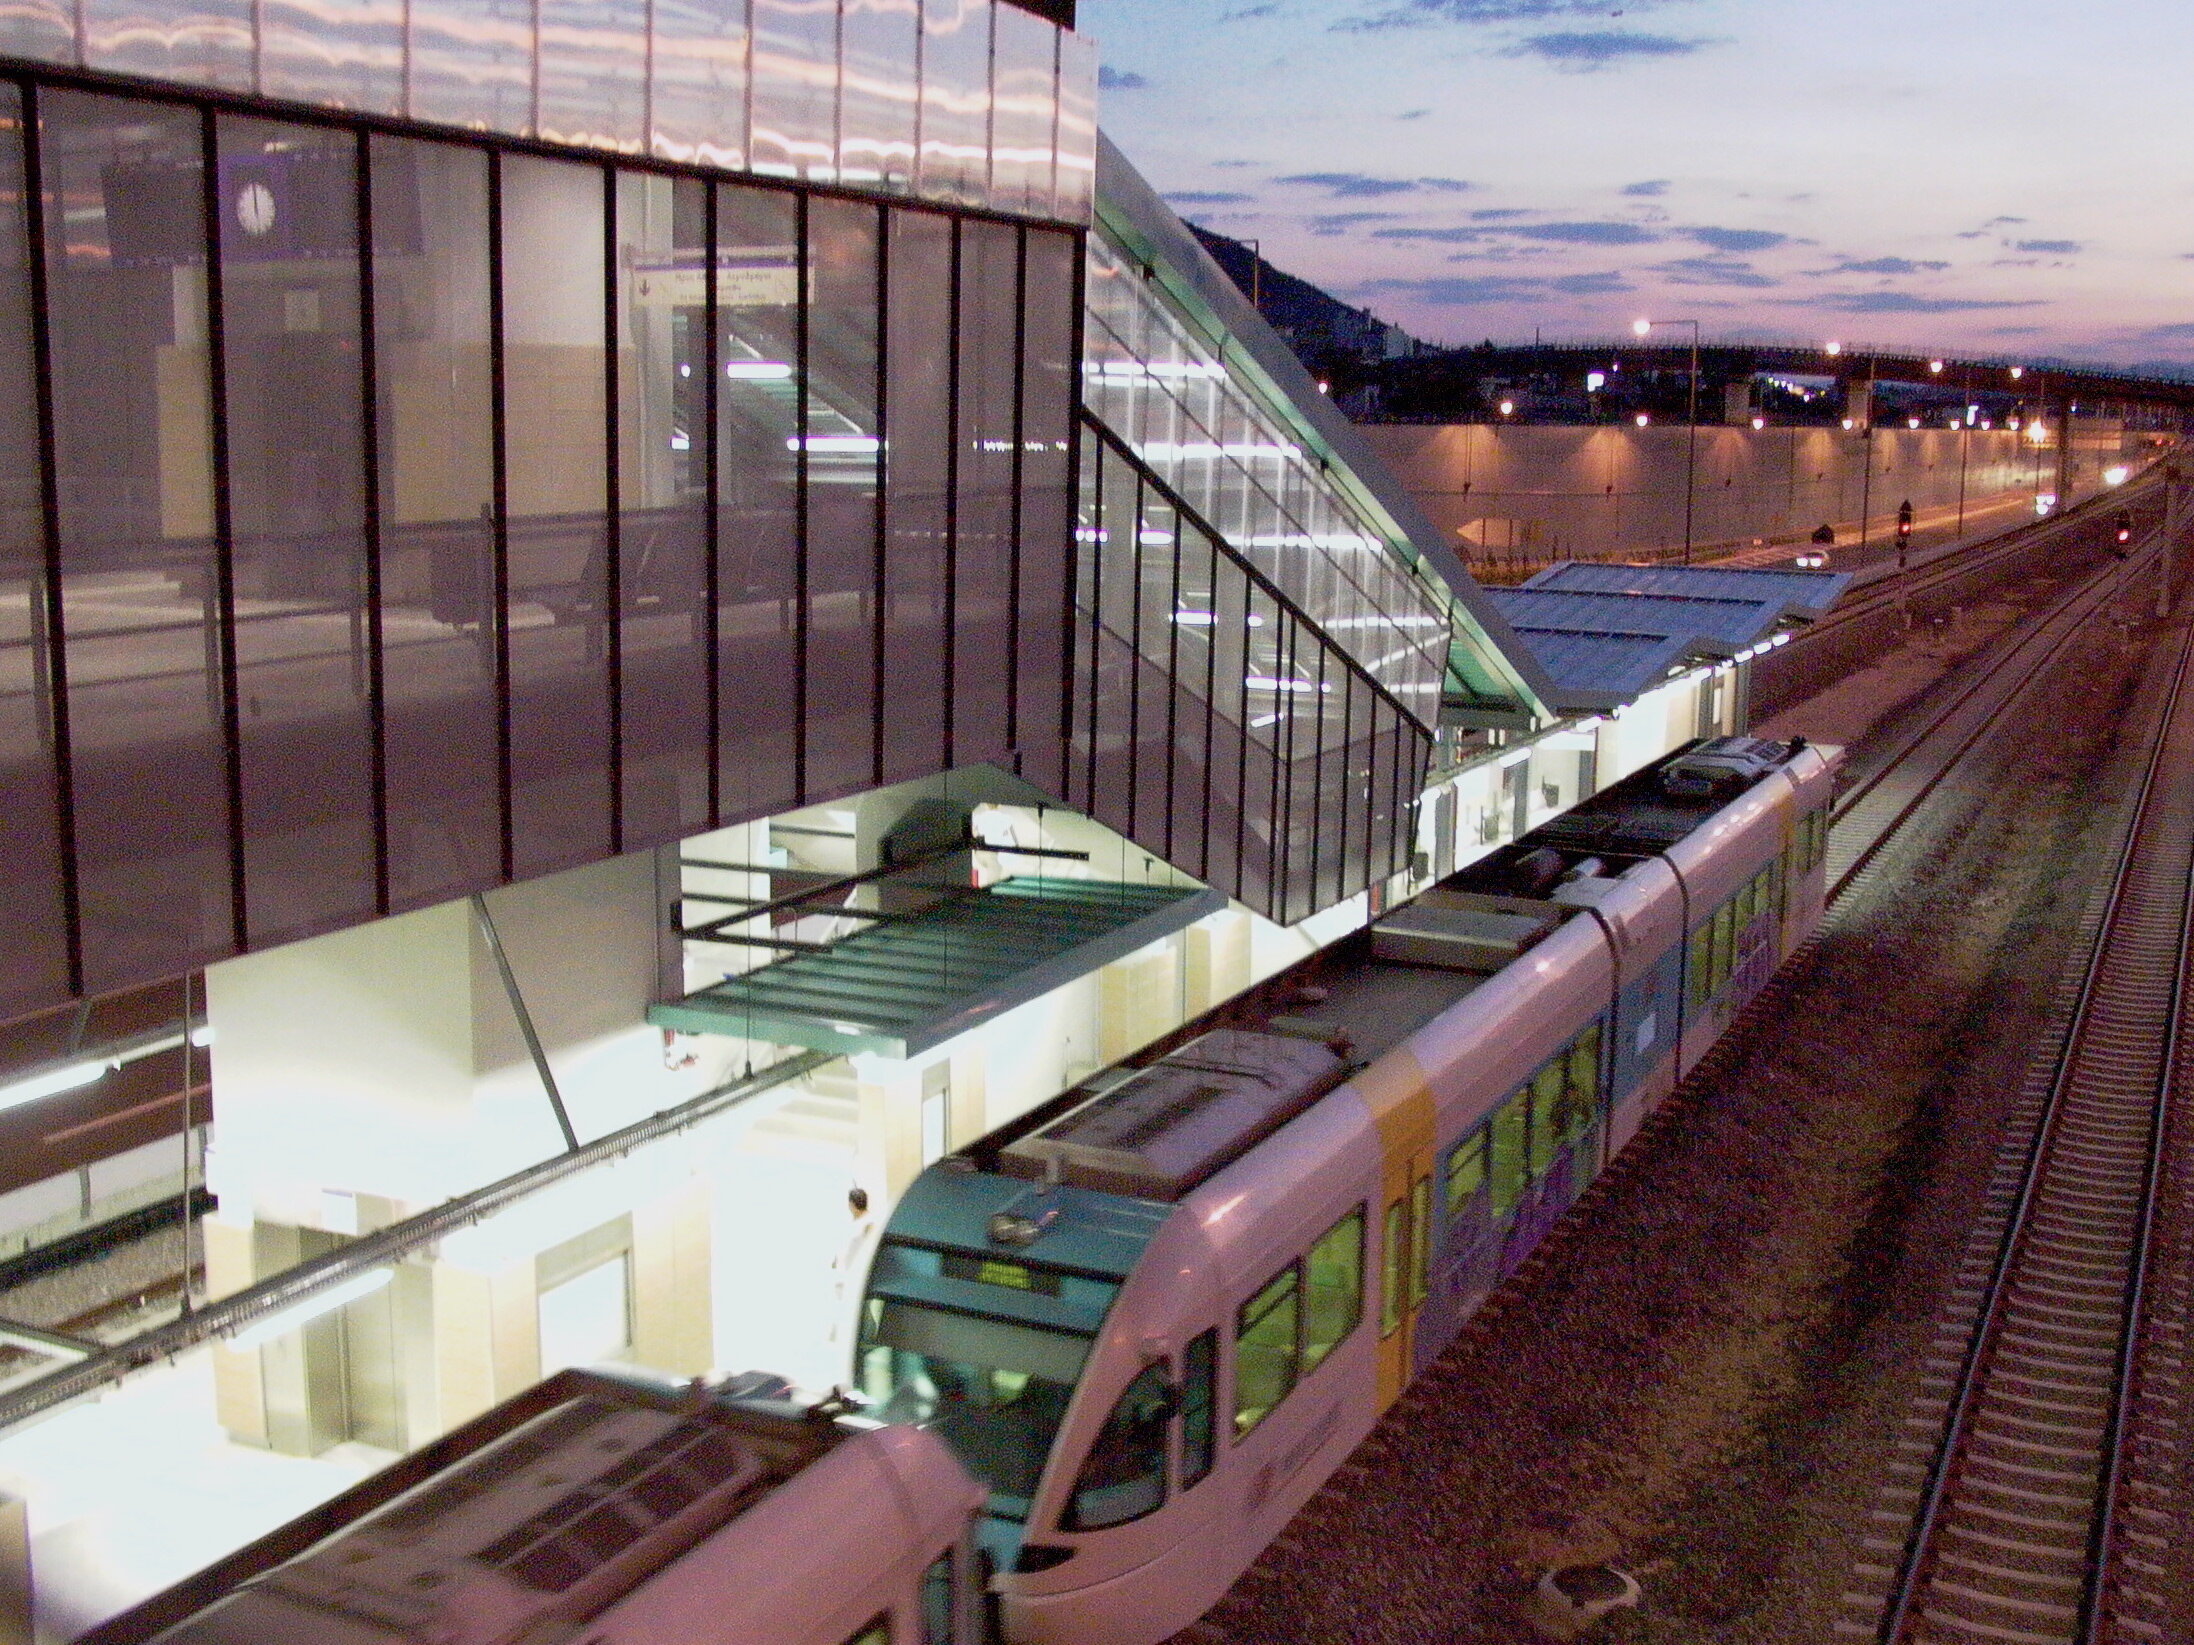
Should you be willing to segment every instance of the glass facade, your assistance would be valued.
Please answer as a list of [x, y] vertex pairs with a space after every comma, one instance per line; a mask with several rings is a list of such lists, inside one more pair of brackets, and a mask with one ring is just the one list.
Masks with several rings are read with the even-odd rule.
[[1277, 922], [1290, 925], [1399, 871], [1406, 865], [1416, 798], [1429, 753], [1429, 737], [1394, 696], [1313, 623], [1300, 607], [1092, 417], [1083, 430], [1075, 582], [1075, 677], [1066, 789], [1068, 801], [1185, 872], [1220, 888]]
[[1227, 365], [1222, 351], [1167, 302], [1161, 286], [1101, 231], [1090, 236], [1084, 394], [1086, 406], [1156, 474], [1337, 642], [1424, 726], [1435, 725], [1451, 635], [1446, 598], [1420, 581], [1403, 556], [1403, 547], [1350, 500], [1279, 415]]
[[0, 351], [25, 389], [0, 410], [0, 1014], [173, 973], [210, 960], [951, 766], [987, 761], [1055, 782], [1062, 760], [1078, 235], [909, 205], [357, 129], [338, 120], [274, 121], [209, 105], [0, 81]]
[[768, 175], [831, 182], [1077, 224], [1088, 221], [1095, 165], [1096, 54], [1088, 42], [1005, 0], [196, 0], [0, 0], [0, 54], [337, 109]]

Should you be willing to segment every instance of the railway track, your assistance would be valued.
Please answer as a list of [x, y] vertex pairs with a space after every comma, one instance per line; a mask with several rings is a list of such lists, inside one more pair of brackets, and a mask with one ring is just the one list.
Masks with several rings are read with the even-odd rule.
[[2194, 1070], [2194, 1036], [2183, 1032], [2194, 924], [2194, 635], [2182, 645], [2133, 807], [2118, 871], [2089, 912], [2082, 936], [2088, 960], [2060, 989], [2058, 1019], [2018, 1099], [1989, 1189], [1899, 1437], [1835, 1631], [1892, 1645], [2122, 1645], [2173, 1638], [2167, 1573], [2179, 1499], [2185, 1276], [2155, 1281], [2159, 1193], [2168, 1187], [2174, 1093]]
[[1949, 776], [2026, 699], [2049, 668], [2128, 586], [2141, 586], [2171, 547], [2159, 530], [2127, 562], [2111, 562], [2000, 651], [1898, 739], [1884, 758], [1837, 797], [1828, 852], [1828, 895], [1832, 905], [1863, 883], [1880, 852]]

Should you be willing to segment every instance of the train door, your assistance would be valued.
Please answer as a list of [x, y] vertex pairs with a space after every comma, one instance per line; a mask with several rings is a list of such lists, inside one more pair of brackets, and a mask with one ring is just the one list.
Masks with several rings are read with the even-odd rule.
[[1414, 1373], [1417, 1314], [1428, 1299], [1432, 1242], [1432, 1183], [1435, 1111], [1428, 1080], [1408, 1053], [1396, 1051], [1356, 1075], [1353, 1084], [1375, 1119], [1381, 1151], [1380, 1193], [1374, 1213], [1379, 1234], [1379, 1288], [1376, 1305], [1379, 1328], [1379, 1407], [1391, 1404]]

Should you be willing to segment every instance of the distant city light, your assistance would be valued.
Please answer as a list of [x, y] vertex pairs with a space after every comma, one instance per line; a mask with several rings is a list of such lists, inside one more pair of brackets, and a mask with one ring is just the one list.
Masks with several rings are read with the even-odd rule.
[[2104, 470], [2103, 476], [2105, 483], [2112, 487], [2122, 486], [2130, 476], [2130, 469], [2126, 466], [2114, 465]]
[[2022, 366], [2015, 365], [2009, 368], [2009, 376], [2012, 380], [2017, 381], [2023, 377], [2024, 369]]
[[1765, 426], [1765, 422], [1764, 417], [1756, 416], [1751, 419], [1751, 426], [1756, 431], [1763, 430]]
[[1645, 318], [1639, 318], [1633, 322], [1632, 330], [1638, 337], [1645, 337], [1651, 332], [1653, 322]]
[[1505, 417], [1513, 415], [1515, 408], [1515, 402], [1510, 399], [1504, 399], [1499, 404], [1500, 414]]
[[1917, 430], [1921, 427], [1922, 419], [1916, 416], [1908, 417], [1908, 425], [1910, 429]]
[[1595, 371], [1587, 373], [1585, 380], [1585, 385], [1587, 393], [1597, 393], [1604, 388], [1607, 378], [1605, 373]]
[[1841, 342], [1832, 340], [1825, 344], [1825, 353], [1831, 356], [1838, 356], [1842, 351]]
[[1929, 371], [1933, 374], [1940, 374], [1944, 368], [1944, 361], [1940, 359], [1932, 359], [1929, 363]]
[[1642, 429], [1649, 425], [1649, 415], [1641, 411], [1635, 415], [1635, 425]]

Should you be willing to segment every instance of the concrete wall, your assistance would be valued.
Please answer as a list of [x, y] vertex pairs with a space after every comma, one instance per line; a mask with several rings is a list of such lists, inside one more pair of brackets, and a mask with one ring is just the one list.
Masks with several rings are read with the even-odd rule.
[[[1365, 425], [1361, 432], [1456, 545], [1475, 557], [1510, 552], [1541, 558], [1611, 556], [1682, 547], [1689, 431], [1681, 427], [1506, 427], [1494, 425]], [[1825, 521], [1851, 539], [1866, 490], [1865, 438], [1840, 429], [1699, 427], [1696, 431], [1693, 544], [1746, 544], [1757, 538], [1800, 538]], [[2055, 487], [2055, 450], [2004, 430], [1961, 432], [1878, 427], [1872, 439], [1874, 471], [1866, 508], [1878, 532], [1908, 497], [1919, 511], [1957, 506], [1962, 474], [1967, 504]], [[2114, 424], [2076, 429], [2076, 495], [2095, 482], [2101, 452], [2120, 443]]]

